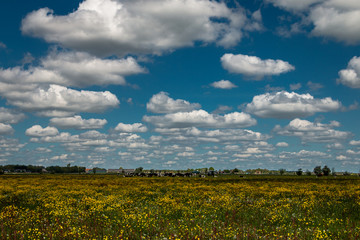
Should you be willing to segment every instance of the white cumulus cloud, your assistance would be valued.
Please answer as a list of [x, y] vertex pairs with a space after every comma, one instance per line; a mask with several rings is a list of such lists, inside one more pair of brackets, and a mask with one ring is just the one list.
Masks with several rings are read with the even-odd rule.
[[253, 98], [252, 102], [246, 105], [246, 111], [259, 117], [266, 118], [280, 118], [291, 119], [293, 118], [310, 116], [318, 112], [327, 112], [339, 110], [341, 108], [341, 104], [339, 101], [333, 100], [329, 97], [321, 99], [317, 99], [309, 94], [299, 94], [292, 92], [281, 91], [276, 93], [269, 93], [258, 95]]
[[279, 142], [275, 145], [278, 147], [287, 147], [290, 145], [288, 143], [284, 142]]
[[25, 117], [26, 116], [22, 113], [17, 112], [16, 110], [0, 107], [0, 123], [11, 124], [15, 124], [24, 119]]
[[228, 80], [219, 80], [221, 81], [214, 82], [210, 84], [212, 87], [216, 88], [225, 89], [229, 89], [236, 88], [237, 86]]
[[360, 140], [351, 140], [349, 143], [350, 145], [355, 146], [360, 146]]
[[58, 117], [73, 115], [79, 112], [102, 112], [110, 108], [117, 107], [120, 103], [116, 96], [108, 91], [102, 92], [89, 91], [83, 90], [79, 91], [61, 86], [57, 85], [50, 85], [47, 89], [40, 88], [26, 92], [20, 90], [7, 93], [4, 93], [7, 99], [9, 104], [16, 106], [27, 111], [35, 111], [40, 115]]
[[128, 124], [120, 123], [116, 126], [115, 130], [121, 132], [129, 132], [127, 133], [134, 132], [147, 132], [148, 128], [141, 123]]
[[60, 154], [62, 155], [55, 156], [50, 159], [54, 161], [59, 160], [67, 160], [68, 158], [68, 154]]
[[284, 159], [285, 158], [290, 158], [290, 159], [295, 157], [300, 158], [307, 158], [318, 157], [322, 158], [329, 157], [329, 155], [325, 153], [320, 151], [315, 151], [301, 150], [298, 152], [281, 152], [279, 156], [279, 157]]
[[191, 103], [185, 100], [179, 99], [173, 100], [175, 99], [170, 98], [168, 93], [164, 92], [160, 92], [160, 93], [153, 95], [149, 102], [147, 104], [147, 109], [149, 112], [156, 113], [170, 113], [181, 112], [192, 111], [192, 110], [201, 108], [201, 105], [197, 103]]
[[356, 44], [360, 42], [360, 26], [358, 23], [360, 20], [360, 5], [358, 1], [348, 8], [343, 4], [351, 1], [342, 1], [342, 5], [337, 1], [329, 1], [328, 3], [315, 7], [311, 10], [310, 14], [310, 18], [314, 26], [312, 33], [317, 36], [322, 36], [327, 37], [350, 44]]
[[44, 128], [39, 125], [34, 125], [26, 130], [25, 133], [28, 136], [34, 137], [38, 137], [55, 136], [59, 134], [59, 133], [58, 129], [54, 127], [48, 127]]
[[259, 80], [265, 76], [277, 75], [291, 71], [295, 69], [295, 67], [285, 61], [281, 60], [277, 60], [269, 59], [263, 60], [258, 57], [239, 54], [236, 55], [227, 53], [229, 54], [225, 54], [221, 57], [221, 61], [223, 68], [232, 73], [243, 74], [249, 76], [254, 77], [254, 79]]
[[[54, 143], [66, 143], [79, 142], [79, 136], [77, 135], [71, 135], [71, 134], [67, 132], [63, 132], [57, 135], [50, 135], [41, 137], [40, 139], [41, 142]], [[31, 140], [35, 141], [39, 141], [40, 140], [33, 139]]]
[[337, 79], [337, 83], [340, 83], [352, 88], [360, 88], [360, 57], [358, 57], [354, 56], [349, 62], [347, 68], [339, 71], [339, 78]]
[[265, 0], [276, 6], [291, 12], [297, 13], [301, 18], [300, 22], [293, 23], [293, 26], [298, 26], [302, 28], [305, 26], [309, 26], [313, 27], [311, 34], [316, 36], [320, 36], [333, 39], [344, 42], [348, 44], [358, 44], [360, 41], [360, 26], [358, 23], [360, 20], [360, 2], [356, 0], [300, 0], [302, 1], [294, 0]]
[[351, 137], [353, 133], [335, 130], [333, 128], [340, 126], [340, 123], [335, 121], [330, 122], [329, 124], [315, 123], [309, 121], [296, 118], [296, 119], [292, 120], [288, 125], [282, 128], [279, 125], [275, 126], [274, 130], [277, 134], [287, 136], [293, 136], [301, 138], [303, 142], [307, 143], [308, 142], [332, 142], [343, 141]]
[[104, 125], [108, 123], [106, 119], [92, 119], [94, 118], [88, 119], [83, 119], [81, 116], [77, 115], [72, 117], [54, 118], [50, 119], [50, 124], [58, 127], [60, 128], [87, 129], [96, 129], [103, 128]]
[[146, 70], [139, 66], [135, 59], [131, 57], [128, 57], [124, 59], [101, 59], [82, 52], [60, 52], [54, 51], [45, 58], [41, 59], [39, 66], [30, 66], [27, 70], [19, 67], [4, 69], [0, 69], [0, 82], [11, 84], [22, 84], [26, 83], [31, 84], [52, 84], [50, 83], [66, 86], [86, 87], [96, 85], [107, 85], [111, 84], [118, 85], [126, 85], [125, 76], [147, 72]]
[[[79, 5], [78, 9], [67, 15], [59, 16], [54, 14], [53, 10], [44, 8], [31, 12], [23, 19], [21, 29], [24, 34], [42, 38], [51, 43], [58, 43], [66, 47], [103, 56], [134, 54], [159, 54], [163, 52], [186, 46], [192, 46], [196, 40], [208, 43], [215, 43], [226, 47], [233, 46], [241, 40], [244, 28], [250, 31], [258, 30], [261, 23], [261, 17], [248, 18], [245, 11], [241, 8], [229, 9], [224, 2], [201, 0], [181, 0], [177, 1], [153, 0], [114, 1], [110, 0], [86, 0]], [[215, 19], [226, 19], [226, 21], [219, 21]]]
[[193, 152], [180, 152], [182, 153], [178, 153], [177, 156], [182, 157], [191, 157], [195, 155], [195, 153]]
[[2, 123], [0, 123], [0, 135], [4, 135], [12, 133], [14, 131], [11, 125]]
[[343, 160], [347, 160], [349, 158], [343, 155], [338, 155], [337, 157], [336, 155], [336, 160], [343, 161]]
[[240, 128], [245, 127], [252, 126], [256, 124], [256, 120], [252, 118], [249, 114], [236, 112], [231, 113], [223, 115], [211, 114], [203, 110], [195, 110], [190, 112], [179, 112], [175, 113], [167, 114], [163, 116], [144, 116], [143, 120], [161, 128], [175, 128], [198, 127], [221, 128]]
[[45, 69], [59, 73], [63, 77], [65, 82], [60, 84], [68, 86], [78, 86], [80, 87], [96, 85], [107, 85], [111, 84], [120, 85], [125, 85], [126, 83], [124, 76], [142, 73], [145, 73], [144, 69], [140, 67], [134, 58], [130, 57], [123, 59], [103, 59], [97, 58], [86, 53], [78, 52], [65, 52], [61, 53], [55, 53], [51, 54], [46, 58], [42, 60], [41, 65]]

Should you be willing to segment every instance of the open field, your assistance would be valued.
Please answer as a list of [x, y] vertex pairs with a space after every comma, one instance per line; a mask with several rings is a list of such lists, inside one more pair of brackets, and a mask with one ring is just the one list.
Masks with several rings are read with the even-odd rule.
[[302, 176], [302, 177], [240, 177], [196, 178], [124, 178], [112, 175], [2, 175], [0, 179], [0, 239], [360, 239], [360, 179], [356, 177], [327, 177], [319, 178]]

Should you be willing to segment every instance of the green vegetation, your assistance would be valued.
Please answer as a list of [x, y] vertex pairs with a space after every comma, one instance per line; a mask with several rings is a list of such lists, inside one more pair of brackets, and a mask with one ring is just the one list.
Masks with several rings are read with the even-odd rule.
[[348, 176], [318, 178], [314, 176], [269, 176], [254, 175], [241, 178], [237, 175], [226, 175], [208, 178], [171, 178], [167, 177], [147, 178], [134, 177], [126, 178], [115, 175], [46, 175], [1, 175], [0, 198], [0, 239], [222, 239], [360, 239], [360, 233], [360, 178]]

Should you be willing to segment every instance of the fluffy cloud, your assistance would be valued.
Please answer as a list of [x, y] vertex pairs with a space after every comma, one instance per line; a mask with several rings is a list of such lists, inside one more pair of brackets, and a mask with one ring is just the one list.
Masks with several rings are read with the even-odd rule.
[[24, 147], [27, 144], [20, 144], [19, 141], [20, 140], [8, 138], [0, 138], [0, 150], [3, 151], [19, 151], [19, 149]]
[[360, 146], [360, 139], [359, 141], [355, 140], [351, 140], [349, 143], [350, 145], [355, 146]]
[[347, 160], [349, 158], [343, 155], [338, 155], [340, 156], [336, 156], [336, 160], [343, 161], [343, 160]]
[[265, 140], [269, 138], [268, 136], [260, 133], [245, 129], [235, 129], [213, 130], [208, 130], [202, 131], [196, 128], [187, 129], [184, 135], [188, 137], [196, 137], [197, 141], [212, 142], [218, 142], [223, 143], [243, 141], [260, 141]]
[[290, 145], [288, 143], [284, 142], [278, 142], [276, 145], [276, 147], [287, 147]]
[[95, 130], [91, 130], [80, 134], [80, 138], [83, 139], [104, 139], [108, 136], [105, 134], [101, 133], [98, 131]]
[[163, 164], [167, 165], [172, 165], [178, 163], [175, 161], [168, 161]]
[[327, 144], [326, 148], [327, 147], [329, 149], [343, 149], [344, 146], [340, 143], [334, 142], [336, 143], [331, 144]]
[[52, 152], [52, 150], [47, 148], [41, 147], [39, 147], [35, 149], [37, 151], [43, 153], [48, 153]]
[[360, 155], [360, 151], [355, 152], [355, 151], [349, 149], [349, 150], [346, 151], [347, 154], [354, 155]]
[[25, 117], [26, 116], [22, 113], [18, 113], [18, 112], [14, 110], [1, 107], [0, 108], [0, 123], [11, 124], [15, 124], [24, 119]]
[[330, 38], [350, 44], [358, 44], [360, 41], [360, 26], [358, 23], [360, 20], [360, 2], [355, 0], [304, 0], [300, 1], [294, 0], [265, 0], [272, 3], [276, 6], [293, 12], [301, 13], [302, 18], [300, 23], [295, 23], [294, 25], [311, 25], [314, 27], [311, 33], [316, 36], [321, 36]]
[[229, 89], [236, 88], [237, 86], [231, 82], [227, 80], [222, 80], [215, 82], [211, 83], [211, 86], [215, 88], [225, 89]]
[[346, 140], [352, 136], [351, 132], [346, 132], [334, 130], [333, 128], [341, 126], [338, 122], [334, 121], [330, 122], [329, 124], [315, 123], [306, 120], [302, 120], [297, 118], [291, 121], [288, 125], [283, 128], [282, 129], [279, 125], [275, 126], [274, 130], [277, 134], [287, 136], [295, 136], [301, 138], [303, 142], [334, 142]]
[[360, 88], [360, 57], [358, 57], [354, 56], [349, 62], [347, 68], [340, 71], [339, 72], [339, 79], [337, 79], [337, 83], [340, 83], [352, 88]]
[[191, 157], [195, 155], [195, 153], [193, 152], [180, 152], [182, 153], [178, 153], [177, 156], [182, 157]]
[[55, 136], [59, 134], [58, 128], [57, 130], [55, 127], [49, 127], [43, 128], [39, 125], [34, 125], [26, 130], [25, 134], [28, 136], [34, 137], [38, 137]]
[[[51, 43], [59, 43], [66, 47], [89, 52], [96, 55], [108, 56], [116, 54], [121, 55], [143, 53], [159, 54], [163, 52], [186, 46], [192, 46], [196, 40], [208, 43], [214, 42], [225, 47], [233, 46], [241, 40], [243, 34], [241, 29], [258, 30], [261, 19], [258, 12], [250, 21], [246, 15], [245, 11], [239, 8], [235, 9], [230, 9], [222, 2], [203, 0], [172, 1], [158, 0], [113, 1], [109, 0], [86, 0], [80, 4], [77, 10], [65, 16], [56, 16], [52, 10], [44, 8], [32, 12], [23, 19], [21, 29], [24, 34], [42, 38]], [[218, 21], [225, 18], [226, 21]]]
[[329, 155], [325, 153], [318, 151], [313, 151], [301, 150], [298, 152], [281, 152], [279, 156], [279, 158], [290, 158], [290, 159], [294, 157], [301, 158], [308, 158], [317, 157], [324, 158], [329, 157]]
[[120, 123], [116, 126], [115, 130], [117, 131], [124, 132], [129, 132], [127, 133], [134, 132], [147, 132], [148, 128], [141, 123], [128, 124]]
[[119, 101], [115, 95], [107, 91], [103, 92], [87, 91], [83, 90], [79, 91], [56, 85], [51, 85], [46, 89], [41, 88], [30, 91], [21, 91], [21, 90], [4, 93], [2, 94], [6, 96], [9, 104], [16, 106], [27, 111], [36, 111], [39, 115], [50, 116], [67, 116], [79, 112], [101, 112], [111, 108], [117, 107], [119, 105]]
[[325, 4], [316, 7], [311, 10], [310, 14], [310, 18], [314, 26], [312, 33], [317, 36], [323, 36], [332, 38], [339, 41], [343, 41], [349, 44], [356, 44], [360, 42], [360, 26], [358, 23], [360, 20], [360, 4], [356, 1], [352, 1], [353, 5], [348, 8], [344, 2], [352, 2], [350, 1], [341, 1], [341, 5], [339, 1], [330, 1]]
[[256, 120], [252, 118], [249, 114], [236, 112], [231, 113], [223, 115], [210, 114], [203, 110], [195, 110], [190, 112], [179, 112], [175, 113], [167, 114], [163, 116], [144, 116], [143, 120], [161, 128], [175, 128], [198, 127], [221, 128], [240, 128], [245, 127], [252, 126], [256, 124]]
[[62, 155], [55, 156], [50, 159], [54, 161], [59, 160], [67, 160], [68, 158], [68, 154], [60, 154]]
[[50, 124], [56, 126], [60, 128], [64, 128], [83, 129], [96, 129], [103, 128], [104, 125], [108, 123], [106, 119], [92, 119], [94, 118], [88, 119], [82, 119], [82, 117], [78, 115], [72, 117], [58, 118], [54, 118], [50, 119]]
[[125, 85], [126, 83], [124, 76], [136, 74], [145, 72], [145, 70], [139, 66], [134, 58], [130, 57], [123, 59], [100, 59], [92, 56], [86, 53], [76, 52], [68, 52], [66, 53], [60, 53], [50, 54], [47, 58], [43, 59], [41, 63], [44, 68], [50, 71], [53, 71], [60, 74], [64, 80], [64, 83], [60, 83], [61, 85], [82, 87], [96, 85], [106, 85], [110, 84], [121, 85]]
[[[190, 142], [193, 147], [200, 143], [216, 143], [225, 144], [243, 142], [241, 143], [247, 142], [262, 141], [267, 140], [270, 136], [260, 133], [245, 129], [227, 129], [205, 130], [201, 130], [192, 126], [191, 128], [157, 128], [154, 130], [164, 136], [158, 141], [162, 141], [163, 144], [166, 144], [170, 142], [174, 142], [190, 144]], [[172, 150], [179, 150], [179, 147], [175, 148], [170, 149]]]
[[77, 142], [81, 141], [79, 140], [79, 136], [77, 135], [72, 136], [70, 133], [64, 132], [57, 135], [51, 136], [44, 136], [39, 139], [30, 139], [35, 142], [39, 142], [56, 143], [64, 143]]
[[12, 127], [10, 126], [12, 125], [1, 123], [0, 124], [0, 135], [4, 135], [12, 133], [14, 131]]
[[127, 85], [124, 76], [136, 74], [145, 72], [145, 70], [139, 66], [134, 58], [130, 57], [123, 59], [102, 59], [94, 57], [86, 53], [78, 52], [52, 52], [45, 58], [41, 59], [39, 66], [35, 67], [32, 66], [25, 70], [23, 68], [17, 67], [6, 69], [0, 69], [0, 81], [4, 83], [21, 84], [27, 83], [30, 84], [37, 84], [52, 83], [67, 86], [85, 87], [95, 85], [107, 85], [111, 84], [120, 85]]
[[309, 94], [299, 94], [292, 92], [281, 91], [276, 93], [268, 93], [260, 95], [254, 97], [252, 102], [246, 105], [246, 111], [259, 117], [266, 118], [285, 118], [289, 119], [299, 117], [303, 117], [310, 116], [318, 112], [324, 112], [335, 111], [341, 108], [341, 102], [333, 100], [329, 97], [321, 99], [316, 99]]
[[147, 104], [147, 109], [149, 112], [156, 113], [170, 113], [183, 112], [192, 111], [192, 110], [201, 108], [201, 105], [197, 103], [191, 103], [187, 101], [180, 99], [175, 100], [171, 98], [168, 96], [169, 94], [165, 92], [160, 92], [160, 93], [153, 95], [149, 102]]
[[277, 60], [269, 59], [263, 60], [255, 56], [251, 56], [239, 54], [238, 55], [230, 54], [224, 54], [221, 58], [221, 62], [224, 69], [228, 70], [229, 72], [234, 73], [242, 74], [253, 77], [257, 80], [262, 78], [265, 76], [273, 75], [277, 75], [291, 71], [296, 68], [287, 62], [281, 60]]

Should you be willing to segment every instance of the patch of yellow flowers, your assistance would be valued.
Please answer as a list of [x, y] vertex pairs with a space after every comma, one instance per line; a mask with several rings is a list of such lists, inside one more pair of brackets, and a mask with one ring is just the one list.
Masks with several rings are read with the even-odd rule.
[[0, 177], [0, 239], [211, 239], [360, 239], [360, 180], [355, 178], [338, 180], [332, 179], [270, 177], [264, 178], [249, 178], [243, 179], [235, 178], [126, 178], [110, 175], [5, 175]]

